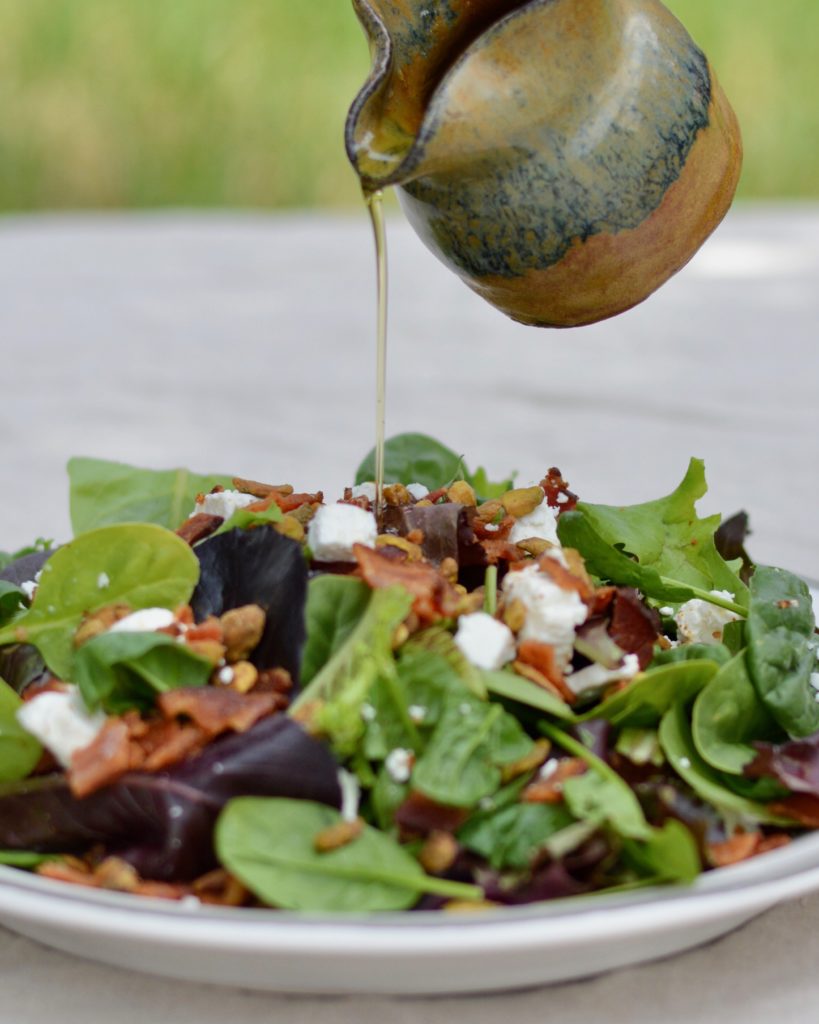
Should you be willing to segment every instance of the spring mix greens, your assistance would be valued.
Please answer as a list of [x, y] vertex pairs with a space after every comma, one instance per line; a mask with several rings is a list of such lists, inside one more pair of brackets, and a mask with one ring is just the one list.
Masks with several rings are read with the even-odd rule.
[[493, 482], [436, 441], [413, 433], [388, 442], [385, 504], [375, 518], [372, 455], [338, 503], [282, 485], [76, 459], [69, 464], [73, 540], [0, 556], [0, 861], [63, 881], [163, 898], [308, 911], [446, 910], [526, 903], [592, 892], [694, 880], [702, 872], [766, 853], [819, 823], [819, 675], [814, 613], [807, 584], [786, 570], [753, 565], [744, 550], [747, 519], [699, 518], [695, 504], [706, 492], [704, 466], [694, 458], [679, 486], [665, 498], [623, 508], [579, 501], [556, 468], [528, 486]]

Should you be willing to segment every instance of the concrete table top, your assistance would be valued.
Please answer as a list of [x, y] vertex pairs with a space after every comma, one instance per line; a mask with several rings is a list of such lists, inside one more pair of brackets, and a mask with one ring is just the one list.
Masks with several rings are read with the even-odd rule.
[[[40, 536], [68, 538], [66, 459], [77, 453], [157, 467], [185, 466], [292, 483], [299, 489], [339, 493], [374, 440], [374, 261], [364, 209], [358, 216], [199, 214], [25, 217], [0, 220], [0, 296], [3, 366], [0, 436], [0, 549], [12, 549]], [[557, 464], [581, 496], [594, 501], [630, 503], [661, 496], [676, 487], [692, 454], [705, 458], [711, 487], [701, 510], [751, 513], [754, 558], [819, 578], [819, 206], [738, 207], [691, 265], [645, 305], [613, 321], [575, 332], [538, 331], [507, 322], [439, 266], [398, 218], [390, 226], [392, 285], [388, 433], [414, 429], [432, 434], [497, 475], [516, 468], [523, 483]], [[0, 931], [0, 964], [4, 964], [0, 1021], [263, 1021], [283, 1013], [288, 1021], [542, 1020], [593, 1021], [603, 1005], [607, 1022], [693, 1022], [814, 1021], [819, 1003], [814, 937], [819, 916], [819, 897], [777, 910], [718, 945], [671, 961], [545, 992], [433, 1003], [380, 1000], [288, 1000], [151, 980], [74, 960]]]

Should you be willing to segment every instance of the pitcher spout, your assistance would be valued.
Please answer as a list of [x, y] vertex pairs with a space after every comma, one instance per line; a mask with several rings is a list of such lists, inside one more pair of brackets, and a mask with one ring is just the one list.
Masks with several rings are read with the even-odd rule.
[[418, 175], [423, 159], [423, 134], [431, 100], [443, 78], [474, 41], [506, 15], [528, 4], [530, 0], [353, 0], [353, 6], [370, 43], [372, 66], [371, 74], [351, 106], [346, 125], [345, 139], [348, 156], [360, 178], [365, 192], [400, 184]]

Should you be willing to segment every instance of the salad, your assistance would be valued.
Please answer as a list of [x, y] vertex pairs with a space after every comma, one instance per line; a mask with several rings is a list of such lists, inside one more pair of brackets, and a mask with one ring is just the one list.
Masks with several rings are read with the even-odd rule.
[[156, 472], [83, 457], [69, 462], [74, 539], [60, 546], [44, 541], [0, 559], [0, 862], [66, 882], [161, 898], [311, 912], [480, 909], [666, 883], [691, 883], [700, 873], [764, 854], [819, 824], [819, 673], [812, 601], [806, 583], [785, 570], [753, 565], [744, 549], [747, 516], [699, 518], [695, 506], [706, 490], [703, 463], [693, 458], [680, 485], [669, 496], [627, 508], [581, 502], [556, 468], [531, 484], [496, 483], [431, 438], [411, 433], [388, 441], [384, 505], [375, 517], [372, 454], [338, 502], [285, 485], [175, 471]]

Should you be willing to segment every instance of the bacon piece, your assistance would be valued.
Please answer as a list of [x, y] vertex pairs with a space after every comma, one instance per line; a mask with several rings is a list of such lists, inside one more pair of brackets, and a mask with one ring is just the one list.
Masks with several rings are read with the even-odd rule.
[[629, 588], [617, 588], [609, 632], [611, 637], [624, 652], [637, 654], [641, 671], [646, 669], [652, 660], [654, 645], [661, 630], [661, 621], [658, 613], [644, 604], [636, 590]]
[[177, 535], [188, 544], [192, 546], [210, 535], [223, 524], [225, 518], [207, 513], [196, 513], [185, 521], [176, 531]]
[[79, 798], [86, 796], [117, 778], [131, 768], [130, 731], [125, 719], [112, 717], [107, 720], [98, 734], [90, 744], [74, 753], [68, 774], [68, 780], [73, 795]]
[[416, 834], [426, 834], [434, 832], [454, 832], [462, 825], [469, 815], [469, 811], [463, 808], [438, 803], [418, 792], [413, 790], [395, 812], [395, 821], [403, 830]]
[[229, 688], [202, 687], [174, 689], [161, 694], [158, 699], [158, 704], [163, 714], [170, 718], [182, 715], [190, 718], [210, 739], [229, 729], [237, 732], [245, 732], [260, 719], [274, 712], [278, 703], [274, 694], [260, 693], [241, 694]]
[[757, 832], [737, 832], [727, 840], [720, 842], [707, 844], [706, 850], [709, 862], [715, 867], [723, 867], [744, 861], [756, 855], [760, 844], [761, 834]]
[[513, 671], [551, 693], [559, 699], [570, 705], [577, 701], [577, 696], [566, 685], [561, 675], [559, 681], [554, 681], [538, 668], [524, 661], [518, 659], [513, 662]]
[[582, 758], [561, 758], [555, 766], [553, 762], [546, 762], [554, 766], [554, 770], [547, 775], [539, 777], [532, 781], [523, 791], [520, 798], [523, 803], [537, 803], [556, 804], [563, 801], [563, 783], [568, 779], [582, 775], [587, 771], [588, 766]]
[[552, 467], [540, 484], [546, 495], [546, 500], [549, 506], [565, 511], [571, 511], [575, 509], [579, 498], [568, 489], [568, 484], [562, 476], [561, 471], [556, 467]]
[[160, 771], [200, 752], [209, 740], [205, 731], [195, 724], [182, 724], [176, 721], [155, 720], [151, 723], [146, 735], [132, 744], [132, 760], [136, 761], [138, 756], [135, 751], [141, 752], [142, 760], [139, 767], [148, 772]]
[[274, 490], [267, 496], [247, 506], [247, 510], [251, 512], [265, 512], [275, 503], [284, 514], [290, 513], [306, 504], [313, 506], [321, 504], [324, 496], [322, 491], [314, 493], [284, 493]]
[[453, 615], [461, 604], [461, 595], [436, 568], [428, 564], [415, 562], [411, 563], [391, 557], [381, 550], [375, 550], [356, 543], [353, 548], [357, 563], [357, 572], [372, 589], [379, 589], [400, 586], [414, 597], [413, 609], [422, 623], [429, 624]]
[[549, 576], [554, 583], [565, 591], [575, 591], [584, 602], [590, 602], [594, 595], [594, 588], [587, 576], [581, 577], [573, 573], [554, 558], [544, 554], [538, 560], [538, 567], [540, 571]]
[[819, 828], [819, 798], [811, 794], [804, 793], [802, 794], [794, 794], [784, 799], [771, 803], [768, 808], [772, 813], [792, 819], [809, 828]]

